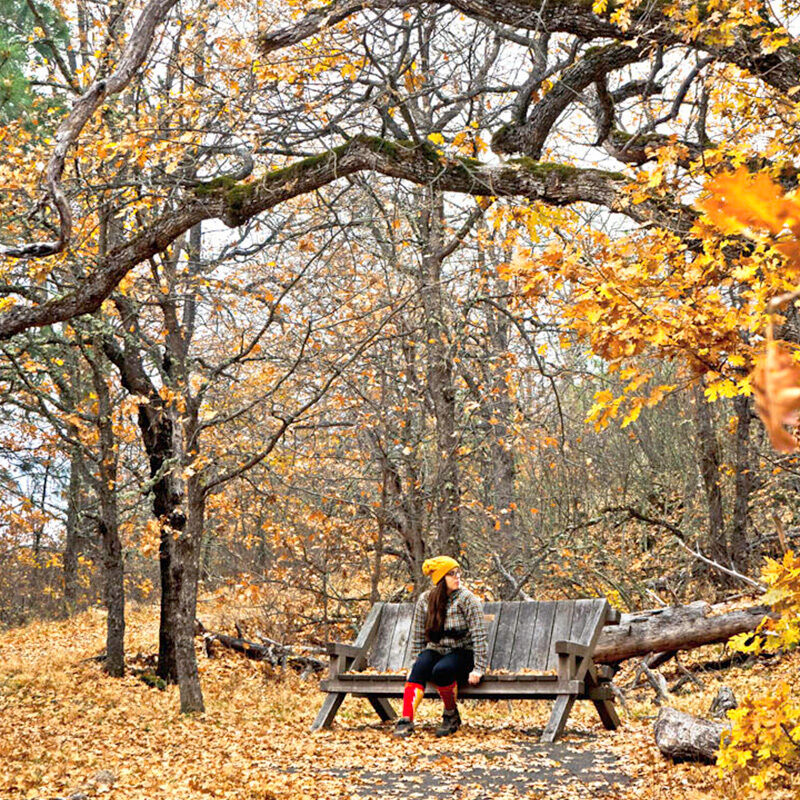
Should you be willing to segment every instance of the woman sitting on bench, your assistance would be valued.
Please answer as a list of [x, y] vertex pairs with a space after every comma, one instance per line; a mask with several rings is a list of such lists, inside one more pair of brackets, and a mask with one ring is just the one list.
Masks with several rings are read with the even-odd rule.
[[403, 716], [395, 723], [394, 736], [408, 737], [413, 733], [415, 712], [424, 694], [426, 682], [433, 681], [444, 704], [442, 723], [436, 731], [436, 736], [446, 736], [456, 732], [462, 722], [456, 704], [457, 682], [466, 680], [471, 686], [479, 683], [486, 669], [487, 639], [481, 602], [475, 595], [461, 586], [461, 574], [458, 562], [447, 556], [439, 556], [423, 562], [423, 574], [431, 576], [434, 588], [423, 593], [416, 604], [412, 628], [411, 657], [413, 664], [405, 684], [403, 704]]

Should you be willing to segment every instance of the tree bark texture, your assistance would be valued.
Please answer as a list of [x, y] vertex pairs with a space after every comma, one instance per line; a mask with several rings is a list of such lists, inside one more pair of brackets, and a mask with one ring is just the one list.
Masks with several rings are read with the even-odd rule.
[[[175, 683], [179, 678], [176, 653], [175, 634], [183, 571], [180, 564], [175, 563], [175, 543], [186, 527], [186, 516], [183, 508], [184, 492], [177, 470], [180, 462], [179, 453], [175, 451], [176, 437], [175, 431], [176, 417], [175, 408], [167, 407], [144, 368], [140, 352], [129, 341], [123, 350], [107, 338], [103, 343], [106, 354], [119, 370], [123, 386], [132, 394], [146, 397], [149, 401], [139, 406], [137, 419], [142, 440], [148, 459], [152, 490], [153, 513], [160, 525], [159, 562], [161, 590], [160, 609], [159, 652], [157, 674], [165, 681]], [[122, 318], [129, 327], [135, 325], [135, 312], [120, 300], [118, 306]]]
[[735, 634], [754, 630], [769, 612], [769, 608], [765, 606], [756, 606], [741, 610], [712, 614], [713, 607], [703, 603], [652, 610], [633, 615], [623, 614], [619, 624], [606, 626], [602, 631], [593, 659], [599, 663], [612, 663], [653, 653], [691, 649], [699, 646], [725, 641]]
[[733, 401], [737, 422], [735, 445], [735, 494], [730, 537], [730, 554], [733, 565], [741, 573], [748, 574], [751, 557], [748, 535], [749, 501], [753, 483], [750, 460], [750, 444], [749, 440], [752, 402], [750, 396], [738, 395]]
[[[104, 354], [102, 335], [96, 335], [92, 341], [92, 348], [85, 348], [85, 355], [90, 366], [94, 391], [98, 399], [97, 425], [99, 437], [99, 453], [97, 491], [99, 506], [98, 530], [102, 549], [104, 595], [107, 611], [106, 652], [105, 671], [115, 677], [123, 677], [125, 668], [124, 655], [125, 612], [124, 566], [118, 521], [118, 442], [113, 428], [112, 401], [107, 378], [112, 365]], [[104, 253], [109, 246], [121, 238], [122, 232], [118, 221], [114, 220], [107, 207], [101, 213], [101, 249]]]
[[662, 754], [675, 762], [696, 761], [712, 764], [716, 762], [716, 754], [720, 746], [721, 737], [726, 726], [720, 723], [705, 720], [664, 705], [660, 710], [654, 729], [655, 740]]
[[[499, 553], [503, 555], [519, 547], [516, 483], [516, 466], [514, 450], [512, 443], [513, 435], [512, 425], [515, 409], [510, 387], [506, 380], [505, 369], [494, 360], [488, 357], [480, 379], [486, 388], [483, 393], [477, 392], [475, 397], [481, 404], [481, 414], [488, 441], [488, 463], [485, 469], [484, 491], [485, 503], [493, 509], [488, 517], [497, 532], [495, 539]], [[494, 277], [495, 304], [484, 304], [486, 330], [493, 352], [505, 354], [509, 352], [509, 316], [506, 312], [508, 303], [499, 279]], [[485, 254], [480, 250], [477, 258], [487, 274], [487, 280], [492, 279], [485, 263]], [[468, 386], [473, 382], [467, 379]]]
[[707, 552], [711, 559], [723, 565], [728, 565], [730, 562], [726, 540], [720, 474], [721, 461], [719, 447], [714, 430], [710, 409], [703, 393], [703, 383], [696, 385], [694, 391], [698, 462], [707, 500], [708, 521]]
[[[160, 603], [159, 647], [157, 675], [169, 683], [176, 683], [179, 678], [175, 634], [178, 622], [178, 605], [184, 576], [182, 566], [176, 558], [176, 539], [184, 533], [187, 518], [182, 507], [183, 497], [182, 488], [168, 464], [176, 462], [177, 455], [173, 447], [173, 432], [174, 420], [167, 409], [159, 408], [143, 415], [140, 407], [140, 429], [145, 437], [145, 429], [152, 443], [146, 447], [149, 456], [151, 477], [155, 479], [153, 487], [153, 512], [160, 525], [159, 562], [161, 594]], [[142, 417], [148, 418], [142, 428]]]
[[111, 401], [105, 375], [96, 362], [91, 361], [95, 390], [98, 396], [98, 424], [100, 436], [100, 455], [98, 493], [100, 504], [99, 528], [103, 557], [104, 591], [107, 613], [106, 657], [105, 669], [111, 676], [120, 677], [124, 675], [124, 642], [125, 622], [124, 567], [118, 524], [117, 489], [117, 455], [116, 440], [112, 424]]
[[181, 711], [185, 713], [205, 711], [194, 645], [194, 638], [199, 570], [199, 559], [204, 525], [205, 497], [203, 487], [198, 476], [194, 475], [187, 479], [187, 524], [185, 533], [176, 538], [174, 565], [180, 565], [182, 573], [180, 582], [175, 633], [175, 643]]
[[425, 332], [427, 340], [426, 351], [427, 388], [431, 398], [434, 411], [437, 449], [435, 493], [438, 529], [437, 551], [457, 557], [460, 553], [461, 535], [461, 488], [456, 454], [458, 445], [456, 418], [456, 393], [454, 384], [451, 345], [451, 331], [446, 318], [441, 286], [443, 258], [443, 224], [444, 212], [442, 191], [427, 186], [421, 193], [422, 199], [419, 222], [423, 239], [423, 250], [421, 256], [420, 293], [423, 307]]
[[70, 459], [70, 475], [67, 493], [66, 537], [63, 560], [64, 594], [64, 615], [69, 616], [76, 612], [77, 608], [78, 588], [78, 559], [80, 555], [82, 527], [83, 522], [81, 514], [83, 482], [80, 470], [80, 455], [76, 452], [72, 452]]

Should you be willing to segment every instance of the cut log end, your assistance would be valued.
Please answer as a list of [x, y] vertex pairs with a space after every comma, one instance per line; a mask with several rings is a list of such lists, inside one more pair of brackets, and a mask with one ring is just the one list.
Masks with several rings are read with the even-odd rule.
[[715, 763], [725, 725], [693, 716], [670, 707], [661, 707], [654, 728], [655, 739], [661, 753], [666, 757], [677, 763], [690, 761], [711, 764]]

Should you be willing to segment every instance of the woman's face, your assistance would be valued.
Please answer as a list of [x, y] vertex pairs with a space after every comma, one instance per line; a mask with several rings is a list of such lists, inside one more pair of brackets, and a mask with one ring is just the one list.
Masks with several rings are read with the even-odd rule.
[[453, 592], [461, 586], [461, 572], [459, 568], [454, 568], [444, 576], [446, 583], [448, 594]]

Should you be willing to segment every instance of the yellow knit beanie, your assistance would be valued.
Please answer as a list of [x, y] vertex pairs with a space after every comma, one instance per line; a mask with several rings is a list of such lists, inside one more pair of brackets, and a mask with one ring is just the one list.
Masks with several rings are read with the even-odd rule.
[[459, 563], [454, 559], [448, 556], [438, 556], [427, 560], [422, 564], [422, 572], [426, 575], [430, 575], [434, 584], [438, 584], [445, 575], [453, 569], [459, 567]]

